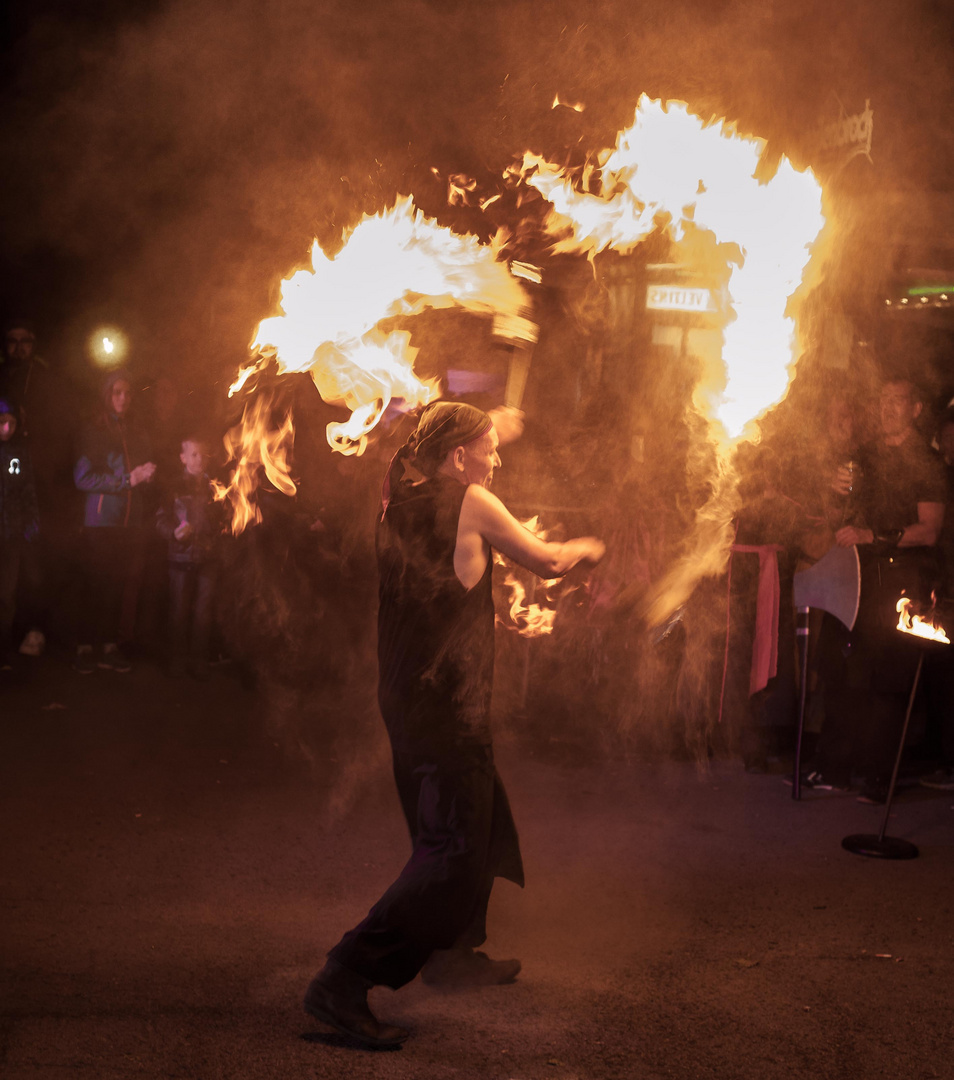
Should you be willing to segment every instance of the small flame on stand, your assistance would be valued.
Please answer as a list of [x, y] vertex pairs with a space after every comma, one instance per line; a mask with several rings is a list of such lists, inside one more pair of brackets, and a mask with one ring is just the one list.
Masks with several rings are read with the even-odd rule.
[[428, 308], [460, 307], [479, 313], [516, 315], [527, 303], [525, 290], [498, 258], [499, 243], [482, 244], [476, 236], [457, 234], [420, 214], [409, 198], [399, 198], [393, 207], [375, 216], [365, 216], [346, 238], [340, 253], [327, 257], [316, 241], [312, 249], [312, 267], [296, 273], [282, 283], [281, 314], [260, 323], [251, 347], [256, 356], [239, 373], [229, 392], [231, 397], [244, 389], [265, 402], [245, 410], [241, 424], [225, 440], [235, 466], [230, 484], [220, 492], [233, 503], [233, 532], [258, 519], [258, 511], [248, 505], [262, 469], [280, 491], [293, 495], [296, 488], [287, 471], [294, 425], [289, 414], [278, 432], [269, 429], [270, 398], [249, 380], [272, 365], [280, 376], [288, 372], [309, 373], [324, 401], [345, 406], [352, 414], [346, 422], [328, 424], [327, 439], [333, 450], [346, 454], [362, 455], [370, 433], [392, 403], [407, 412], [439, 397], [437, 382], [420, 379], [414, 371], [408, 332], [386, 332], [378, 325], [390, 317], [415, 315]]
[[899, 618], [896, 628], [900, 632], [944, 644], [950, 644], [950, 640], [943, 627], [937, 624], [934, 604], [935, 598], [932, 593], [932, 607], [928, 617], [924, 618], [911, 612], [912, 602], [908, 597], [902, 596], [896, 606]]

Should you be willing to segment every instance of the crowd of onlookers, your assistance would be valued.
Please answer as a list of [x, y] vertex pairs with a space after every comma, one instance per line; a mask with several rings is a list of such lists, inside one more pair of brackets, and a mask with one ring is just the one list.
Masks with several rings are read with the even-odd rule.
[[73, 669], [86, 675], [99, 668], [127, 673], [133, 664], [122, 646], [145, 634], [164, 639], [171, 672], [203, 678], [207, 674], [217, 568], [216, 549], [226, 525], [222, 504], [214, 500], [206, 440], [179, 415], [177, 385], [166, 377], [152, 382], [149, 412], [134, 410], [135, 384], [128, 372], [119, 368], [102, 375], [99, 399], [78, 422], [75, 405], [67, 416], [69, 390], [39, 355], [33, 326], [24, 319], [5, 325], [3, 362], [0, 366], [0, 671], [13, 670], [19, 655], [37, 656], [45, 649], [51, 631], [71, 648]]
[[[917, 659], [917, 646], [896, 632], [896, 601], [905, 594], [923, 611], [932, 607], [954, 636], [954, 429], [954, 409], [949, 404], [929, 425], [919, 390], [904, 378], [888, 378], [880, 392], [874, 429], [864, 430], [846, 393], [830, 393], [809, 451], [786, 455], [768, 441], [738, 451], [742, 499], [726, 591], [729, 606], [719, 712], [733, 717], [738, 749], [749, 772], [763, 772], [791, 754], [798, 698], [792, 577], [836, 546], [857, 548], [861, 566], [860, 607], [851, 630], [832, 614], [812, 613], [809, 728], [812, 735], [804, 786], [820, 790], [860, 789], [863, 799], [883, 801]], [[0, 677], [53, 642], [68, 650], [75, 672], [130, 671], [137, 652], [152, 651], [174, 675], [204, 678], [217, 647], [215, 615], [227, 529], [226, 505], [214, 498], [206, 436], [184, 415], [177, 383], [163, 376], [144, 383], [121, 368], [104, 373], [91, 406], [80, 410], [63, 378], [41, 358], [33, 325], [23, 319], [6, 323], [0, 370]], [[938, 770], [926, 783], [954, 791], [954, 645], [926, 657], [919, 710]], [[331, 500], [355, 498], [351, 481], [330, 469]], [[333, 509], [324, 523], [310, 518], [304, 529], [309, 535], [326, 534], [325, 524], [355, 517]], [[695, 661], [687, 648], [680, 667], [688, 670]]]

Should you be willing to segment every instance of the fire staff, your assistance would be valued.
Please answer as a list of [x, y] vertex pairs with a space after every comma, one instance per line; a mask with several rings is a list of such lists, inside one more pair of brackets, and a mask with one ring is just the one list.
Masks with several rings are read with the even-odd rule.
[[378, 1021], [368, 1006], [367, 993], [376, 984], [398, 989], [419, 974], [431, 984], [478, 985], [512, 982], [521, 968], [518, 960], [494, 961], [475, 949], [485, 941], [485, 918], [494, 877], [501, 876], [523, 886], [523, 870], [517, 835], [506, 794], [494, 763], [489, 720], [494, 658], [494, 610], [491, 585], [492, 548], [543, 577], [561, 576], [577, 565], [594, 565], [603, 556], [604, 544], [589, 536], [562, 543], [546, 543], [521, 526], [489, 488], [499, 461], [497, 431], [489, 414], [463, 403], [437, 402], [425, 407], [415, 431], [390, 465], [376, 540], [380, 580], [378, 629], [379, 703], [391, 743], [396, 784], [412, 841], [412, 854], [398, 877], [358, 926], [345, 934], [307, 990], [303, 1004], [309, 1015], [366, 1044], [389, 1047], [405, 1040], [407, 1030]]

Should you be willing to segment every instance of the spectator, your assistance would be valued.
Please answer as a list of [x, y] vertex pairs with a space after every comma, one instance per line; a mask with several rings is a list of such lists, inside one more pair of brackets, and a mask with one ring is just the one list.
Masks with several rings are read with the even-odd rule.
[[[930, 654], [926, 658], [924, 673], [929, 725], [939, 740], [940, 768], [919, 780], [922, 785], [929, 788], [950, 791], [954, 790], [954, 645]], [[954, 409], [949, 408], [942, 418], [938, 436], [938, 444], [945, 467], [947, 486], [947, 505], [944, 523], [938, 545], [940, 568], [938, 595], [939, 606], [943, 614], [942, 621], [950, 638], [954, 621], [949, 617], [954, 611], [954, 504]]]
[[[142, 520], [142, 485], [151, 483], [157, 466], [149, 459], [148, 441], [129, 415], [134, 393], [128, 374], [120, 370], [110, 373], [103, 385], [103, 411], [84, 433], [80, 453], [73, 470], [76, 487], [86, 494], [83, 529], [86, 596], [81, 607], [75, 670], [88, 675], [96, 666], [120, 672], [131, 671], [131, 664], [119, 650], [119, 629], [123, 597], [135, 554], [138, 529]], [[94, 644], [102, 647], [101, 657], [94, 663]]]
[[29, 448], [23, 440], [16, 438], [19, 410], [9, 395], [0, 398], [0, 670], [12, 669], [12, 635], [17, 589], [24, 546], [35, 538], [38, 531], [38, 511]]
[[211, 481], [206, 471], [208, 451], [200, 438], [191, 435], [181, 441], [180, 460], [183, 467], [176, 481], [167, 485], [168, 493], [157, 515], [157, 528], [168, 544], [171, 645], [171, 673], [177, 676], [184, 675], [187, 666], [195, 678], [206, 678], [208, 673], [208, 651], [218, 565], [216, 547], [224, 525], [221, 504], [214, 501]]
[[936, 576], [934, 550], [943, 522], [946, 493], [942, 467], [936, 455], [926, 444], [915, 426], [923, 406], [918, 390], [906, 379], [888, 379], [880, 395], [881, 436], [861, 454], [864, 478], [855, 518], [836, 532], [836, 542], [843, 547], [856, 546], [861, 560], [862, 578], [860, 606], [855, 626], [841, 649], [829, 651], [826, 657], [826, 719], [818, 741], [816, 786], [848, 788], [853, 766], [863, 778], [861, 801], [880, 803], [886, 800], [889, 776], [898, 741], [905, 705], [917, 662], [917, 648], [895, 630], [897, 601], [903, 593], [922, 604], [929, 598]]
[[11, 319], [4, 325], [4, 348], [3, 355], [0, 359], [0, 393], [9, 394], [19, 402], [23, 402], [28, 393], [34, 368], [38, 365], [46, 365], [35, 354], [36, 335], [32, 325], [29, 321], [21, 319]]

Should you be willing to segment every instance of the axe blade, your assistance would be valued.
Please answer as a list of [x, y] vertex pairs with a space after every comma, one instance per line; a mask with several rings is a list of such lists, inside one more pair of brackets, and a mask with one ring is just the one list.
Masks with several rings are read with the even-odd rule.
[[861, 576], [860, 563], [856, 546], [845, 548], [834, 546], [812, 566], [794, 574], [794, 602], [796, 607], [810, 607], [826, 611], [840, 620], [850, 631], [853, 627], [858, 614], [861, 586]]

